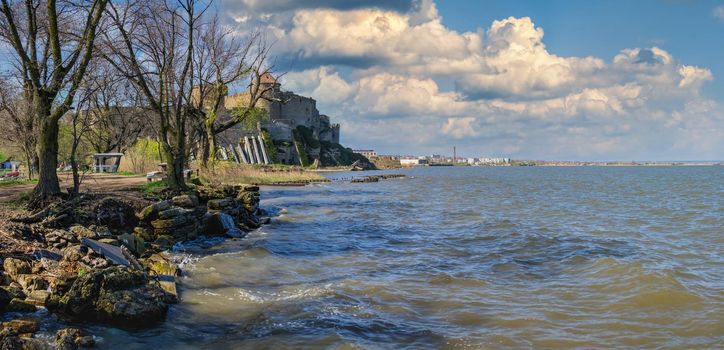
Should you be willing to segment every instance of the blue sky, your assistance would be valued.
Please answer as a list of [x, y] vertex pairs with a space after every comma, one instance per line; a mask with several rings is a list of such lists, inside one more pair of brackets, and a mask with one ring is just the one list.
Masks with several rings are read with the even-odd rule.
[[272, 45], [274, 71], [282, 75], [283, 89], [316, 98], [319, 111], [341, 124], [341, 143], [352, 148], [374, 149], [381, 154], [416, 155], [438, 153], [449, 154], [454, 145], [463, 156], [486, 156], [522, 159], [595, 160], [724, 160], [724, 1], [698, 0], [600, 0], [507, 0], [217, 0], [216, 13], [241, 35], [260, 29]]
[[[724, 19], [715, 17], [712, 10], [718, 6], [724, 5], [724, 1], [683, 0], [589, 1], [554, 0], [537, 1], [533, 0], [500, 1], [482, 0], [477, 1], [445, 0], [436, 4], [446, 26], [459, 31], [470, 31], [494, 20], [511, 16], [521, 17], [528, 16], [545, 30], [547, 47], [551, 51], [563, 56], [583, 56], [590, 55], [610, 59], [619, 52], [621, 48], [658, 46], [670, 52], [679, 59], [690, 64], [709, 68], [715, 77], [724, 77]], [[724, 79], [714, 79], [704, 91], [707, 96], [724, 96]]]

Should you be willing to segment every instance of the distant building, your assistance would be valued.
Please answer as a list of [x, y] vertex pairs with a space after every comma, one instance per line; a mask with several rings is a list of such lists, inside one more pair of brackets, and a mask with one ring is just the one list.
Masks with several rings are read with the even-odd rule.
[[421, 158], [403, 158], [401, 159], [400, 160], [400, 164], [403, 166], [410, 166], [427, 165], [428, 163], [427, 159]]
[[377, 152], [373, 150], [353, 150], [354, 153], [357, 153], [362, 155], [369, 159], [369, 158], [376, 157], [377, 157]]

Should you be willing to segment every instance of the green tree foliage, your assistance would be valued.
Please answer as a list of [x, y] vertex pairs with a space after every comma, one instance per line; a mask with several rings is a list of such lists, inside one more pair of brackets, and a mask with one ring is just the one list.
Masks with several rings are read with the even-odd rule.
[[142, 138], [126, 150], [125, 157], [130, 167], [130, 171], [137, 174], [144, 173], [151, 171], [158, 170], [158, 164], [162, 162], [161, 151], [161, 147], [159, 143], [154, 140], [146, 138]]
[[268, 115], [267, 111], [261, 108], [257, 107], [250, 108], [242, 107], [235, 107], [232, 111], [232, 118], [238, 118], [240, 124], [243, 130], [248, 131], [252, 131], [256, 130], [258, 123], [268, 120]]
[[268, 131], [269, 130], [263, 129], [261, 131], [262, 138], [264, 141], [267, 152], [267, 154], [269, 157], [272, 164], [274, 164], [278, 162], [277, 152], [276, 151], [276, 147], [272, 138]]

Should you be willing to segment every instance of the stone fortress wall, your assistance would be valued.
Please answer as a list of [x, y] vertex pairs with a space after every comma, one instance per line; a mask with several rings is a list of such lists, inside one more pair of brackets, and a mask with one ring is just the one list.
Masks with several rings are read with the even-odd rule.
[[[269, 118], [259, 126], [267, 130], [274, 140], [292, 142], [293, 138], [292, 130], [298, 126], [304, 126], [312, 130], [314, 136], [321, 141], [339, 143], [340, 129], [339, 124], [332, 124], [328, 116], [320, 114], [316, 106], [316, 102], [313, 98], [301, 96], [291, 92], [281, 90], [281, 86], [271, 74], [267, 73], [260, 78], [261, 90], [269, 89], [265, 94], [266, 99], [262, 99], [257, 102], [257, 106], [267, 111]], [[224, 108], [227, 112], [236, 107], [243, 106], [249, 102], [249, 92], [245, 92], [225, 97]], [[229, 113], [222, 111], [221, 115]]]

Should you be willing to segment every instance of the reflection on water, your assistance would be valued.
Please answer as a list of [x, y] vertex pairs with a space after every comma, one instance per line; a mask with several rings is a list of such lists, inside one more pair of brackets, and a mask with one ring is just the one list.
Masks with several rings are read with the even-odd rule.
[[[455, 168], [406, 169], [409, 178], [369, 184], [332, 183], [302, 188], [264, 189], [261, 203], [277, 217], [272, 223], [242, 240], [199, 242], [182, 247], [176, 258], [184, 261], [183, 302], [171, 308], [167, 322], [149, 331], [130, 332], [96, 326], [90, 331], [102, 337], [101, 347], [185, 349], [295, 348], [372, 349], [436, 348], [455, 349], [504, 348], [612, 348], [628, 347], [686, 349], [721, 347], [724, 332], [724, 167], [592, 168]], [[345, 172], [331, 177], [350, 177]]]

